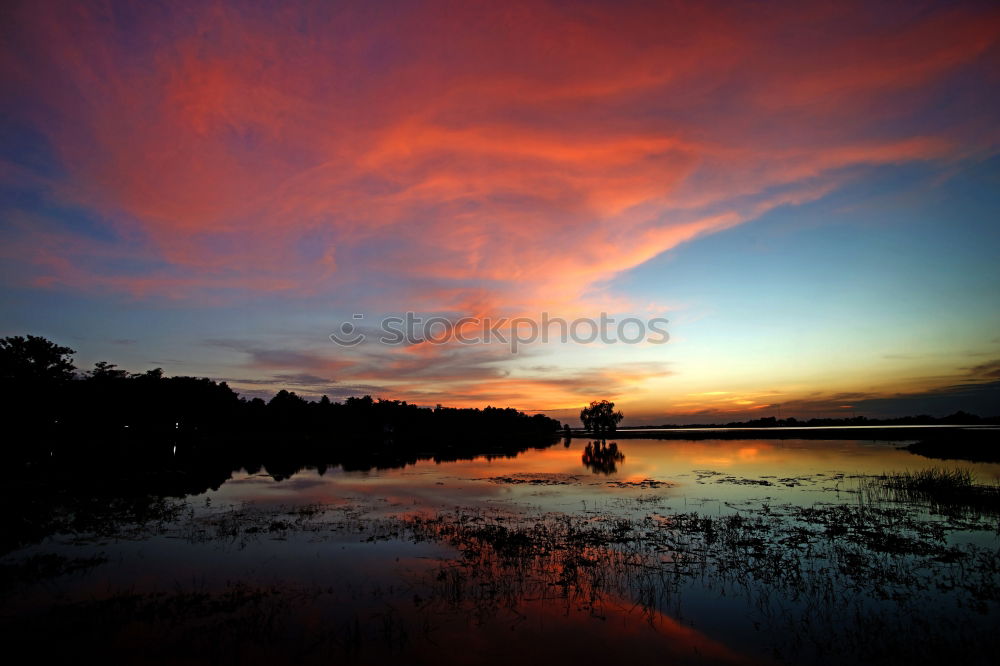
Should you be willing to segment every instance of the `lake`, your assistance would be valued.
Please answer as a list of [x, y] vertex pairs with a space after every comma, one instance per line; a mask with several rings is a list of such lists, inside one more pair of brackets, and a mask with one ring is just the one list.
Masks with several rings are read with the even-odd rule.
[[4, 640], [123, 662], [170, 663], [577, 663], [603, 659], [690, 663], [927, 663], [945, 658], [987, 664], [996, 652], [1000, 587], [1000, 523], [993, 499], [945, 501], [886, 485], [885, 473], [961, 470], [987, 486], [1000, 482], [1000, 464], [929, 459], [880, 441], [803, 439], [597, 440], [575, 438], [517, 454], [351, 471], [339, 466], [290, 470], [239, 469], [217, 488], [180, 498], [148, 498], [44, 536], [3, 556]]

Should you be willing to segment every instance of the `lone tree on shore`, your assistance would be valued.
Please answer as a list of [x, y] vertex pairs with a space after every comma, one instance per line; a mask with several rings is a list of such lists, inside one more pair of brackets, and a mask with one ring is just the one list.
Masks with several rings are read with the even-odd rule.
[[592, 401], [588, 407], [583, 408], [580, 414], [580, 419], [586, 431], [598, 433], [609, 432], [614, 432], [624, 416], [621, 411], [614, 411], [615, 404], [606, 400]]

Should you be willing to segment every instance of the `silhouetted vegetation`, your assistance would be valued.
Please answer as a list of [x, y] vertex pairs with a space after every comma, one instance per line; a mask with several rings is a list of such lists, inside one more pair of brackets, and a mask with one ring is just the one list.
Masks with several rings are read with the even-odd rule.
[[1000, 462], [1000, 442], [998, 442], [998, 430], [983, 430], [980, 437], [973, 437], [926, 439], [909, 445], [904, 448], [912, 453], [930, 458], [949, 460], [964, 460], [974, 462]]
[[36, 336], [6, 338], [0, 342], [0, 390], [9, 409], [6, 429], [23, 434], [18, 449], [51, 449], [49, 442], [61, 443], [73, 438], [99, 438], [105, 444], [131, 438], [135, 447], [157, 438], [191, 436], [227, 436], [258, 437], [275, 435], [383, 444], [432, 441], [447, 443], [463, 439], [508, 440], [515, 437], [554, 437], [562, 427], [559, 422], [540, 414], [531, 416], [510, 408], [425, 408], [402, 401], [375, 399], [369, 396], [348, 398], [342, 403], [332, 402], [325, 396], [313, 402], [284, 389], [268, 401], [242, 398], [225, 383], [197, 377], [166, 377], [159, 367], [143, 373], [129, 373], [108, 362], [99, 362], [88, 372], [76, 374], [70, 356], [74, 351]]
[[69, 397], [67, 388], [75, 377], [71, 356], [74, 350], [56, 344], [44, 338], [30, 335], [26, 337], [16, 336], [0, 339], [0, 395], [6, 415], [5, 429], [21, 426], [35, 430], [48, 427], [58, 420], [60, 407]]
[[614, 410], [615, 403], [605, 400], [593, 401], [580, 412], [580, 419], [586, 431], [598, 433], [614, 432], [624, 417], [623, 412]]
[[881, 476], [864, 479], [861, 486], [862, 493], [872, 501], [892, 501], [925, 504], [937, 513], [968, 512], [994, 515], [1000, 513], [1000, 483], [994, 482], [990, 484], [977, 483], [970, 469], [944, 469], [932, 468], [925, 470], [888, 473]]
[[314, 402], [283, 389], [268, 401], [242, 398], [225, 383], [197, 377], [167, 377], [159, 368], [134, 374], [103, 361], [87, 372], [77, 373], [71, 359], [73, 350], [34, 336], [0, 339], [0, 387], [6, 407], [6, 454], [18, 463], [17, 472], [0, 488], [0, 518], [6, 526], [0, 538], [0, 554], [58, 532], [93, 531], [127, 522], [141, 522], [165, 515], [171, 504], [163, 500], [218, 489], [236, 469], [267, 470], [275, 479], [287, 478], [308, 467], [323, 471], [337, 464], [347, 470], [399, 467], [425, 459], [443, 461], [482, 456], [512, 456], [531, 448], [556, 443], [562, 424], [543, 415], [530, 416], [511, 408], [425, 408], [402, 401], [353, 396], [338, 404], [324, 397]]

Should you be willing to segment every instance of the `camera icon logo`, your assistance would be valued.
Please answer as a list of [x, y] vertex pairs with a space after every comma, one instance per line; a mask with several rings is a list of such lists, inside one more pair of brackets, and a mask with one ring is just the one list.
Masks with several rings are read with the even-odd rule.
[[[366, 338], [365, 334], [359, 331], [355, 325], [349, 321], [345, 321], [340, 325], [339, 332], [335, 331], [328, 336], [336, 344], [348, 347], [352, 347], [362, 343]], [[356, 320], [360, 320], [364, 318], [363, 314], [354, 313], [352, 318]]]

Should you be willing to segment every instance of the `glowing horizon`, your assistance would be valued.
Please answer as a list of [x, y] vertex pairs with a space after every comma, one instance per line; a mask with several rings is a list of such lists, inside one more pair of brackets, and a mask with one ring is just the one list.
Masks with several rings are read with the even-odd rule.
[[[2, 70], [3, 335], [40, 334], [77, 349], [80, 367], [105, 359], [135, 371], [161, 365], [166, 372], [223, 378], [246, 396], [287, 388], [308, 396], [366, 394], [426, 404], [515, 406], [571, 419], [591, 398], [615, 399], [630, 424], [772, 415], [894, 414], [923, 411], [1000, 411], [1000, 227], [1000, 12], [992, 3], [838, 3], [834, 6], [612, 3], [281, 3], [219, 1], [196, 8], [119, 3], [14, 3], [5, 12]], [[516, 355], [497, 345], [335, 346], [327, 336], [358, 313], [369, 322], [408, 311], [457, 320], [466, 317], [666, 317], [671, 340], [666, 345], [532, 344]]]

